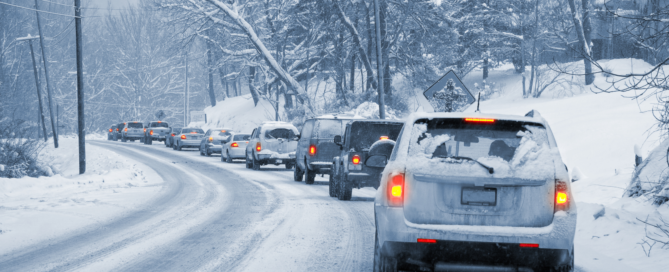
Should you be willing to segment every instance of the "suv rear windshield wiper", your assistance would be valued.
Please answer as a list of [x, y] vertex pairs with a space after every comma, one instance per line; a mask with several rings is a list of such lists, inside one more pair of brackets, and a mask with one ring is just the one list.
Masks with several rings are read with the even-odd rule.
[[493, 174], [494, 172], [494, 168], [486, 165], [476, 160], [469, 157], [459, 156], [450, 156], [436, 155], [432, 157], [445, 158], [447, 158], [461, 160], [465, 160], [472, 161], [476, 163], [486, 169], [487, 169], [490, 174]]

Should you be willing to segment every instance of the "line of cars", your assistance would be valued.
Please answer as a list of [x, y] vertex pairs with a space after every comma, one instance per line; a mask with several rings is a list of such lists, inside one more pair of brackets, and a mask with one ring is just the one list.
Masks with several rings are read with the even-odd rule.
[[[353, 188], [374, 187], [377, 191], [374, 201], [375, 240], [374, 249], [374, 271], [574, 271], [574, 239], [576, 223], [576, 209], [571, 190], [571, 180], [548, 123], [534, 110], [523, 116], [452, 113], [424, 113], [411, 115], [404, 121], [357, 119], [348, 116], [324, 116], [307, 120], [300, 131], [292, 124], [280, 122], [266, 122], [254, 129], [251, 134], [238, 134], [227, 128], [204, 131], [194, 128], [171, 128], [165, 144], [179, 150], [186, 147], [198, 147], [202, 156], [220, 152], [222, 161], [244, 160], [246, 167], [257, 170], [264, 165], [284, 165], [288, 169], [294, 168], [294, 180], [314, 184], [316, 175], [329, 175], [329, 196], [350, 201]], [[120, 135], [132, 141], [135, 134]]]

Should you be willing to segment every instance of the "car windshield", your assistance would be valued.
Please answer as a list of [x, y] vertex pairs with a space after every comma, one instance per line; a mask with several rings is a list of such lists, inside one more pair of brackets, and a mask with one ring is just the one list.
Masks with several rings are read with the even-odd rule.
[[403, 123], [395, 122], [382, 123], [378, 122], [354, 122], [351, 126], [350, 135], [348, 135], [347, 140], [350, 141], [349, 147], [354, 149], [357, 153], [369, 148], [374, 142], [386, 137], [391, 140], [396, 140], [403, 126]]
[[296, 137], [296, 135], [294, 131], [290, 129], [286, 128], [277, 128], [265, 131], [265, 139], [280, 139], [278, 138], [287, 139], [292, 139]]
[[318, 120], [316, 129], [313, 138], [322, 139], [328, 139], [332, 140], [336, 135], [343, 135], [347, 121], [346, 123], [344, 120], [334, 120], [322, 119]]
[[176, 135], [176, 134], [180, 134], [182, 129], [180, 128], [173, 128], [172, 131], [172, 133]]
[[233, 140], [234, 141], [248, 141], [250, 138], [250, 134], [237, 134], [239, 135], [234, 135]]
[[168, 123], [163, 122], [157, 123], [159, 122], [153, 122], [155, 123], [151, 123], [150, 127], [165, 127], [165, 128], [169, 127]]
[[[489, 123], [468, 122], [463, 119], [420, 119], [415, 122], [409, 147], [409, 156], [411, 160], [411, 165], [418, 168], [417, 172], [433, 173], [438, 169], [448, 175], [462, 175], [481, 174], [480, 170], [472, 170], [476, 168], [494, 169], [495, 175], [506, 176], [518, 176], [513, 173], [527, 167], [532, 168], [533, 177], [528, 174], [527, 178], [539, 178], [542, 173], [548, 172], [552, 173], [553, 164], [546, 130], [541, 124], [515, 121], [496, 120]], [[458, 169], [457, 165], [467, 165]]]
[[182, 134], [191, 133], [204, 134], [204, 131], [202, 129], [196, 128], [183, 128], [181, 132]]
[[132, 122], [134, 123], [128, 123], [128, 128], [143, 128], [143, 124], [138, 122], [136, 123]]

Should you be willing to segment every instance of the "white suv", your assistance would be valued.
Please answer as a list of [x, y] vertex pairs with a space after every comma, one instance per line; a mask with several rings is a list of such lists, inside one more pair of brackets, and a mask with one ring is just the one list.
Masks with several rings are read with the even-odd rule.
[[576, 206], [572, 195], [569, 175], [549, 126], [534, 110], [524, 116], [512, 116], [475, 113], [430, 113], [414, 114], [408, 118], [391, 154], [370, 154], [368, 160], [381, 161], [388, 159], [375, 200], [376, 231], [374, 265], [374, 271], [418, 270], [477, 271], [481, 270], [508, 271], [574, 271], [574, 237], [576, 225]]
[[246, 168], [252, 168], [259, 171], [261, 165], [273, 164], [275, 165], [284, 164], [287, 169], [291, 169], [295, 164], [295, 156], [297, 145], [299, 138], [299, 133], [296, 127], [289, 123], [283, 122], [265, 122], [260, 126], [253, 130], [245, 152], [246, 162]]

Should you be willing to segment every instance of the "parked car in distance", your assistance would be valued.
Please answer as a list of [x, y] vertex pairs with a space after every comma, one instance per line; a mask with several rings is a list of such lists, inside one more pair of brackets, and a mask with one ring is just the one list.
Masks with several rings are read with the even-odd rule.
[[386, 120], [377, 120], [367, 119], [365, 120], [353, 120], [346, 125], [344, 136], [338, 135], [334, 137], [334, 143], [339, 146], [340, 154], [333, 158], [332, 164], [333, 172], [330, 179], [329, 186], [330, 196], [337, 196], [339, 200], [350, 200], [352, 195], [352, 189], [356, 188], [370, 187], [379, 188], [380, 175], [385, 165], [380, 167], [376, 167], [364, 164], [369, 156], [370, 147], [378, 141], [382, 141], [381, 146], [387, 146], [388, 140], [395, 141], [403, 127], [404, 123], [400, 121]]
[[294, 172], [294, 181], [302, 181], [304, 177], [306, 184], [313, 184], [317, 174], [331, 174], [332, 159], [340, 153], [339, 146], [335, 144], [333, 140], [335, 135], [343, 135], [347, 124], [351, 119], [341, 119], [336, 116], [328, 116], [306, 120], [301, 131], [296, 151], [296, 166]]
[[138, 121], [127, 121], [129, 122], [124, 122], [124, 126], [121, 131], [121, 141], [123, 142], [139, 140], [143, 140], [144, 134], [144, 128], [145, 128], [144, 124]]
[[[409, 117], [396, 145], [388, 159], [375, 200], [374, 208], [376, 229], [374, 251], [374, 271], [414, 270], [422, 265], [424, 270], [452, 271], [574, 271], [574, 238], [577, 220], [577, 211], [571, 189], [569, 175], [549, 126], [534, 110], [524, 116], [515, 116], [472, 113], [419, 113]], [[377, 162], [384, 162], [387, 153], [370, 156], [381, 159]]]
[[204, 136], [200, 143], [200, 155], [205, 156], [210, 156], [214, 153], [221, 153], [222, 145], [226, 143], [231, 140], [230, 137], [233, 131], [229, 128], [214, 128], [207, 131]]
[[246, 149], [245, 155], [246, 159], [246, 168], [252, 168], [259, 171], [261, 165], [273, 164], [276, 165], [285, 164], [286, 169], [291, 169], [295, 164], [295, 152], [299, 133], [296, 127], [289, 123], [283, 122], [266, 122], [254, 129]]
[[204, 136], [204, 131], [200, 128], [183, 128], [178, 135], [174, 136], [175, 142], [172, 149], [181, 151], [183, 147], [184, 148], [198, 148], [199, 150], [201, 140]]
[[245, 152], [251, 136], [251, 134], [237, 134], [233, 133], [231, 137], [233, 138], [228, 142], [222, 145], [221, 157], [221, 161], [225, 162], [232, 163], [234, 159], [245, 159]]
[[151, 121], [147, 126], [144, 131], [144, 143], [150, 145], [151, 145], [154, 140], [159, 141], [164, 141], [169, 134], [170, 129], [168, 122], [156, 121]]
[[116, 125], [112, 125], [108, 131], [108, 135], [107, 140], [114, 140], [115, 135], [114, 137], [114, 135], [116, 130]]
[[114, 138], [112, 139], [115, 141], [121, 140], [121, 130], [124, 128], [125, 124], [124, 122], [123, 122], [116, 125], [115, 131], [113, 135]]
[[180, 134], [180, 132], [182, 128], [176, 128], [172, 127], [171, 129], [170, 127], [169, 135], [167, 136], [166, 137], [165, 143], [166, 147], [172, 147], [175, 141], [175, 137]]

